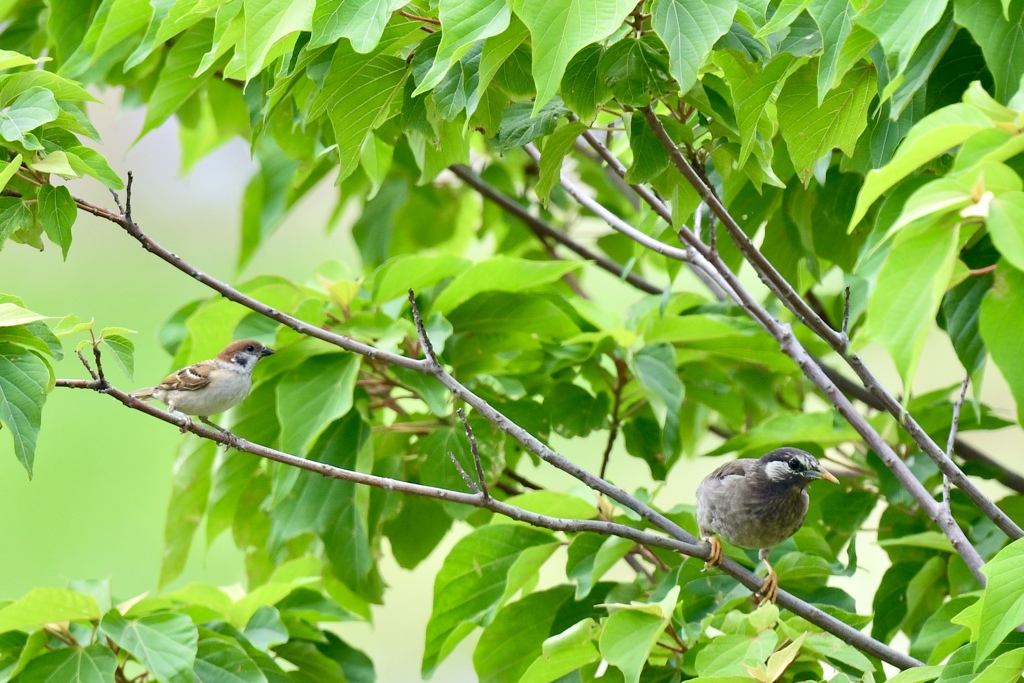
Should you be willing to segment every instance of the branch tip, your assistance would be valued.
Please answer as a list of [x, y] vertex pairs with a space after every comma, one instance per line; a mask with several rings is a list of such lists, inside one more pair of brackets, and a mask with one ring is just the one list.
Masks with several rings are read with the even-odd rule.
[[464, 410], [460, 407], [457, 412], [466, 432], [475, 466], [479, 483], [479, 490], [483, 495], [485, 499], [490, 498], [479, 451], [478, 444], [472, 429], [469, 423]]
[[434, 368], [441, 367], [437, 358], [431, 342], [427, 333], [416, 302], [414, 290], [410, 287], [408, 290], [408, 296], [414, 321], [423, 351], [427, 359]]

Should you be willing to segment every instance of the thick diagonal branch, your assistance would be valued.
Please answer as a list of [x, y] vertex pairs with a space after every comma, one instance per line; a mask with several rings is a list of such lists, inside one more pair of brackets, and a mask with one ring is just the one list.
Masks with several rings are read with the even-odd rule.
[[[687, 229], [680, 230], [680, 236], [688, 243], [685, 250], [666, 245], [630, 226], [591, 198], [563, 172], [561, 179], [562, 187], [584, 206], [606, 220], [610, 226], [645, 246], [654, 245], [655, 252], [681, 260], [686, 260], [706, 269], [723, 283], [723, 289], [757, 322], [778, 342], [781, 350], [796, 362], [803, 372], [822, 392], [884, 462], [930, 518], [939, 525], [979, 581], [984, 585], [985, 578], [980, 569], [984, 561], [951, 516], [939, 504], [886, 442], [827, 376], [795, 337], [790, 326], [777, 320], [755, 299], [718, 255]], [[647, 201], [649, 197], [667, 211], [667, 207], [649, 193], [645, 193], [638, 189], [638, 194]], [[526, 150], [532, 157], [538, 153], [528, 145]]]
[[[87, 389], [107, 394], [127, 407], [141, 412], [199, 436], [253, 455], [335, 479], [412, 495], [416, 495], [484, 508], [507, 517], [536, 526], [569, 533], [588, 532], [622, 537], [641, 545], [665, 548], [687, 556], [707, 560], [708, 546], [682, 531], [690, 540], [661, 536], [625, 525], [601, 520], [580, 520], [551, 517], [527, 511], [484, 494], [459, 492], [350, 470], [303, 458], [242, 439], [235, 435], [206, 427], [155, 407], [103, 382], [92, 380], [58, 379], [57, 387]], [[899, 652], [855, 629], [788, 593], [780, 590], [778, 604], [863, 651], [902, 669], [924, 665], [919, 660]], [[752, 590], [758, 589], [764, 580], [731, 559], [724, 558], [720, 568]]]
[[[743, 255], [764, 282], [792, 313], [840, 355], [860, 377], [866, 388], [879, 399], [887, 411], [896, 418], [915, 442], [936, 464], [942, 473], [1006, 534], [1013, 539], [1024, 537], [1024, 531], [996, 506], [958, 467], [874, 375], [858, 355], [849, 353], [847, 335], [832, 329], [789, 284], [766, 258], [756, 248], [705, 180], [688, 162], [656, 115], [651, 106], [642, 109], [643, 115], [666, 151], [673, 165], [695, 189], [708, 206], [719, 218]], [[682, 231], [688, 233], [682, 237], [699, 249], [704, 246], [697, 237], [687, 231]], [[703, 254], [709, 256], [724, 277], [721, 267], [728, 269], [715, 253]]]

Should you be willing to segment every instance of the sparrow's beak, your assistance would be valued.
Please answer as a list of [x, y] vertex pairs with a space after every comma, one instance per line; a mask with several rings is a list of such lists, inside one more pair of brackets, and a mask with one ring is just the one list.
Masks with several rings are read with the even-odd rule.
[[811, 471], [807, 473], [812, 479], [824, 479], [837, 484], [840, 483], [838, 479], [824, 468], [819, 465], [818, 469], [815, 471]]
[[263, 347], [263, 348], [260, 355], [263, 357], [271, 355], [272, 355], [276, 352], [271, 348], [267, 347]]

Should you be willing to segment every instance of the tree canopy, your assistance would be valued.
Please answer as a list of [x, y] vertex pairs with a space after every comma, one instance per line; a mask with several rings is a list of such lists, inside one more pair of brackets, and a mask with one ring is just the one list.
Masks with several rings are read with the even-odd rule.
[[[245, 555], [246, 595], [201, 585], [121, 603], [103, 581], [35, 590], [0, 607], [0, 681], [374, 681], [373, 662], [345, 642], [345, 621], [366, 620], [389, 595], [377, 567], [383, 552], [413, 569], [451, 533], [458, 538], [436, 575], [421, 668], [427, 678], [465, 637], [480, 631], [472, 663], [481, 682], [854, 681], [958, 681], [1016, 682], [1024, 669], [1024, 477], [959, 434], [1021, 426], [1024, 398], [1024, 0], [388, 0], [16, 0], [0, 8], [0, 241], [5, 259], [34, 257], [11, 243], [71, 250], [82, 213], [109, 222], [146, 248], [136, 256], [207, 285], [210, 295], [170, 312], [158, 335], [175, 368], [212, 357], [233, 338], [258, 338], [279, 352], [256, 369], [251, 396], [226, 417], [230, 436], [133, 399], [119, 384], [134, 371], [131, 330], [39, 315], [14, 292], [0, 295], [0, 425], [30, 477], [49, 393], [82, 388], [81, 400], [115, 400], [184, 430], [167, 515], [161, 586], [178, 577], [200, 528], [209, 542], [227, 532]], [[245, 190], [238, 265], [245, 265], [311, 189], [332, 183], [338, 199], [325, 230], [352, 230], [362, 268], [310, 263], [308, 283], [267, 275], [239, 283], [194, 267], [194, 254], [171, 252], [148, 235], [131, 204], [132, 176], [120, 177], [100, 152], [86, 106], [109, 87], [146, 112], [141, 136], [176, 118], [185, 172], [229, 139], [246, 139], [259, 168]], [[706, 554], [691, 506], [666, 504], [660, 481], [698, 456], [755, 457], [786, 444], [836, 463], [841, 487], [814, 486], [805, 526], [771, 554], [783, 588], [778, 603], [756, 607], [756, 552], [727, 545], [722, 570], [701, 571]], [[889, 557], [868, 614], [829, 578], [857, 572], [857, 543], [878, 543]], [[953, 348], [965, 382], [936, 391], [914, 391], [929, 337]], [[585, 471], [552, 446], [598, 433], [605, 447], [600, 471]], [[648, 472], [652, 485], [624, 491], [604, 476], [611, 458], [628, 458]], [[980, 385], [997, 370], [1010, 386], [1018, 412], [1006, 415], [981, 401]], [[522, 475], [526, 463], [555, 467], [576, 478], [576, 488], [544, 489]], [[901, 380], [885, 381], [858, 353], [870, 343], [888, 352]], [[115, 193], [107, 206], [77, 198], [76, 183], [98, 181]], [[56, 377], [52, 361], [78, 351], [88, 378]], [[556, 562], [565, 581], [540, 586], [538, 571]], [[618, 563], [629, 565], [631, 581], [608, 578]]]

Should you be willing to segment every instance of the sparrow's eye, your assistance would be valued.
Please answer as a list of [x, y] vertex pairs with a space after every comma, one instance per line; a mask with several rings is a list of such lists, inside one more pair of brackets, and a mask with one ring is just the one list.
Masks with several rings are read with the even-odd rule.
[[795, 458], [790, 460], [789, 460], [788, 464], [791, 470], [795, 472], [799, 471], [802, 469], [800, 461]]
[[248, 345], [247, 346], [245, 350], [248, 352], [253, 352], [256, 350], [255, 349], [254, 345], [250, 345], [252, 344]]

